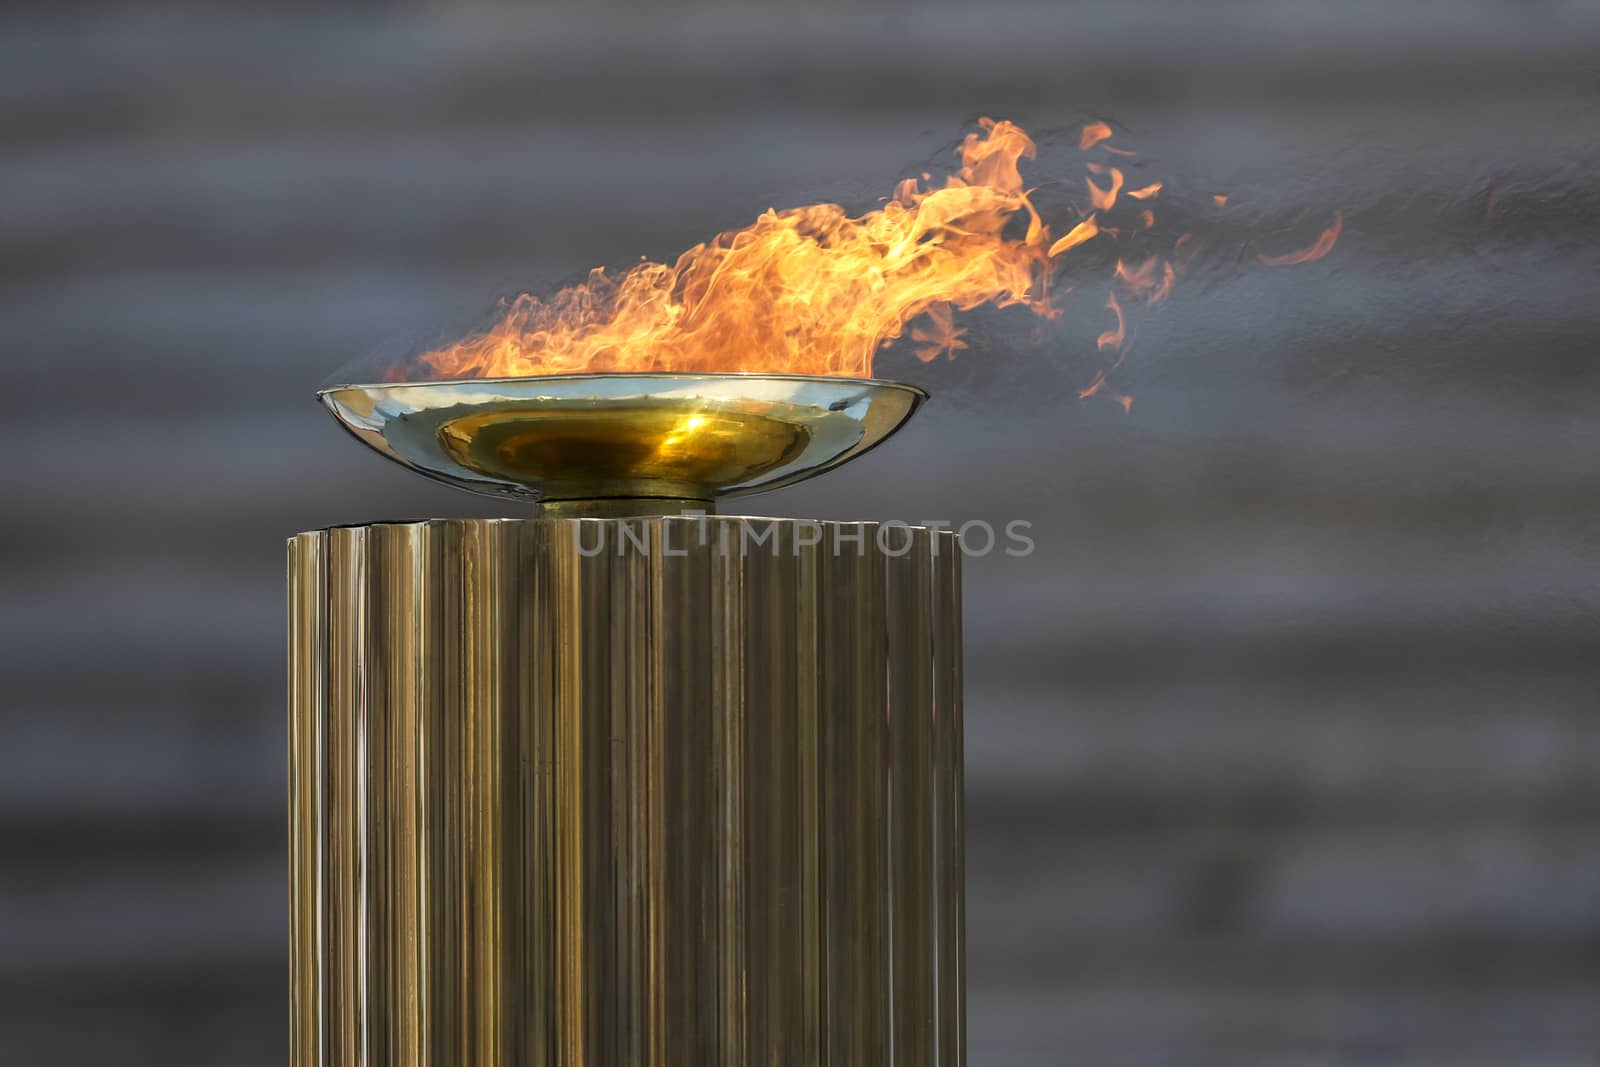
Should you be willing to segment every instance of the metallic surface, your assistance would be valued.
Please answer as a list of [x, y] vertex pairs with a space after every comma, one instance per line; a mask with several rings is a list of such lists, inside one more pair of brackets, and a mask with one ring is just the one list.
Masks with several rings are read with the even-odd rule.
[[338, 386], [319, 392], [320, 399], [349, 431], [379, 452], [430, 477], [469, 490], [548, 502], [583, 501], [582, 514], [599, 514], [592, 502], [623, 497], [647, 501], [627, 511], [664, 514], [681, 510], [681, 501], [709, 511], [715, 498], [786, 486], [838, 465], [880, 443], [910, 417], [927, 395], [913, 386], [880, 380], [757, 374], [594, 374], [512, 379], [480, 379]]
[[958, 1067], [965, 1062], [959, 552], [952, 535], [902, 527], [714, 517], [611, 520], [446, 520], [301, 533], [289, 542], [292, 1067], [365, 1064], [719, 1067], [770, 1064], [852, 1067]]

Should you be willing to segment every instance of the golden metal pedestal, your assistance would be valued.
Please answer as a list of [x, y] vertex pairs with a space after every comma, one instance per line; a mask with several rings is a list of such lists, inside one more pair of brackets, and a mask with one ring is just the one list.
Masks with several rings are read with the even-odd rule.
[[456, 520], [340, 528], [302, 534], [289, 542], [292, 1064], [450, 1067], [730, 1067], [827, 1064], [836, 1067], [956, 1067], [964, 1062], [959, 551], [951, 535], [897, 527], [756, 519], [662, 517], [633, 519]]

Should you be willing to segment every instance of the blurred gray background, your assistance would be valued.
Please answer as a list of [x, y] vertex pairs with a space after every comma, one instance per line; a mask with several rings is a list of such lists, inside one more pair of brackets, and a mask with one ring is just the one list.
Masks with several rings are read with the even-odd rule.
[[[177, 0], [24, 2], [0, 16], [0, 267], [4, 725], [0, 740], [0, 1059], [15, 1064], [275, 1065], [285, 1063], [286, 975], [282, 543], [295, 530], [343, 522], [504, 510], [419, 480], [356, 446], [311, 401], [311, 391], [351, 357], [435, 340], [519, 286], [543, 287], [597, 264], [665, 257], [763, 210], [831, 198], [864, 210], [989, 113], [1065, 137], [1087, 118], [1109, 117], [1181, 209], [1228, 192], [1232, 227], [1167, 305], [1149, 312], [1118, 383], [1135, 407], [1076, 400], [1093, 355], [982, 340], [953, 364], [883, 363], [938, 395], [896, 443], [814, 485], [750, 502], [782, 515], [1034, 522], [1035, 556], [972, 560], [967, 573], [971, 1058], [974, 1065], [1571, 1065], [1600, 1063], [1600, 772], [1600, 14], [1591, 3], [1368, 3], [854, 5], [828, 12], [678, 4], [670, 9], [419, 4], [338, 16], [309, 2], [244, 6], [228, 15]], [[1250, 269], [1255, 252], [1306, 245], [1336, 208], [1347, 224], [1332, 256], [1292, 270]]]

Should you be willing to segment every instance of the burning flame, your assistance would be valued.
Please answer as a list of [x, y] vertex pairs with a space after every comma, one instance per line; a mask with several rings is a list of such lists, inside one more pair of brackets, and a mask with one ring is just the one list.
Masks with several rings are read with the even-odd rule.
[[878, 348], [902, 336], [911, 320], [932, 312], [948, 336], [936, 343], [923, 336], [922, 355], [956, 349], [949, 313], [985, 304], [1022, 305], [1047, 315], [1048, 233], [1025, 189], [1017, 163], [1036, 154], [1033, 141], [1015, 124], [988, 120], [959, 147], [961, 168], [940, 187], [925, 190], [916, 179], [904, 180], [883, 208], [853, 217], [833, 203], [765, 213], [750, 226], [689, 249], [672, 265], [644, 262], [617, 276], [597, 268], [584, 283], [560, 291], [546, 301], [528, 294], [517, 297], [492, 329], [420, 357], [427, 370], [444, 377], [511, 377], [594, 371], [776, 371], [823, 375], [870, 375]]
[[1048, 254], [1053, 257], [1060, 254], [1098, 235], [1099, 231], [1095, 215], [1091, 215], [1086, 219], [1079, 223], [1064, 236], [1049, 247]]
[[1086, 125], [1081, 134], [1079, 145], [1080, 150], [1086, 150], [1103, 141], [1109, 140], [1113, 136], [1113, 132], [1110, 126], [1103, 122], [1094, 122]]
[[[1117, 168], [1110, 168], [1110, 182], [1107, 188], [1102, 188], [1096, 184], [1092, 178], [1084, 178], [1091, 205], [1097, 210], [1109, 210], [1114, 207], [1119, 193], [1124, 183], [1123, 172]], [[1090, 169], [1098, 172], [1098, 165], [1091, 164]]]
[[[1085, 182], [1088, 204], [1057, 240], [1024, 185], [1018, 163], [1036, 157], [1033, 139], [1011, 122], [986, 119], [959, 147], [960, 168], [940, 184], [927, 175], [902, 182], [881, 208], [854, 217], [833, 203], [763, 213], [754, 223], [691, 248], [671, 264], [642, 262], [618, 274], [596, 268], [584, 282], [542, 298], [526, 293], [507, 303], [494, 326], [393, 369], [390, 379], [536, 376], [588, 372], [771, 372], [870, 377], [877, 351], [909, 332], [914, 355], [927, 362], [968, 348], [953, 313], [982, 305], [1021, 306], [1047, 318], [1058, 314], [1048, 291], [1055, 260], [1096, 237], [1119, 238], [1124, 230], [1149, 243], [1156, 214], [1147, 206], [1164, 188], [1160, 181], [1129, 189], [1122, 168], [1090, 161]], [[1130, 300], [1149, 304], [1165, 299], [1195, 248], [1185, 233], [1172, 245], [1172, 258], [1146, 257], [1131, 266], [1118, 259], [1111, 282]], [[1130, 342], [1129, 323], [1114, 291], [1103, 304], [1115, 325], [1099, 335], [1098, 346], [1121, 363]], [[1125, 158], [1135, 153], [1109, 144], [1114, 132], [1102, 122], [1083, 128], [1079, 148]], [[1339, 218], [1311, 249], [1261, 261], [1276, 264], [1317, 259], [1331, 249], [1342, 222]], [[1093, 397], [1106, 384], [1103, 370], [1080, 395]], [[1105, 224], [1123, 204], [1126, 224]], [[1126, 410], [1132, 398], [1113, 396]]]
[[[1106, 231], [1091, 213], [1054, 242], [1022, 181], [1018, 161], [1035, 156], [1035, 142], [1011, 122], [987, 120], [959, 146], [960, 169], [940, 186], [925, 188], [915, 179], [904, 181], [882, 208], [856, 217], [829, 203], [765, 213], [753, 224], [688, 250], [672, 265], [644, 262], [616, 276], [598, 268], [583, 282], [544, 299], [525, 294], [510, 302], [493, 328], [419, 357], [429, 374], [444, 377], [515, 377], [593, 371], [775, 371], [828, 375], [871, 375], [875, 353], [910, 330], [916, 356], [928, 361], [967, 347], [952, 313], [985, 304], [1024, 306], [1041, 315], [1054, 315], [1048, 287], [1052, 259]], [[1091, 204], [1099, 214], [1114, 209], [1125, 180], [1121, 169], [1089, 165], [1110, 178], [1106, 186], [1088, 181]], [[1109, 150], [1110, 127], [1098, 123], [1084, 129], [1082, 144]], [[1154, 197], [1162, 186], [1158, 182], [1126, 193], [1142, 201]], [[1144, 297], [1164, 297], [1166, 287], [1146, 287]]]
[[1324, 257], [1333, 249], [1342, 229], [1342, 213], [1336, 212], [1332, 223], [1310, 247], [1276, 256], [1258, 256], [1258, 261], [1269, 266], [1295, 265], [1313, 261]]
[[1108, 294], [1106, 307], [1115, 315], [1116, 325], [1114, 329], [1102, 332], [1097, 341], [1098, 347], [1102, 349], [1111, 349], [1120, 353], [1123, 349], [1126, 338], [1126, 326], [1123, 313], [1114, 293]]

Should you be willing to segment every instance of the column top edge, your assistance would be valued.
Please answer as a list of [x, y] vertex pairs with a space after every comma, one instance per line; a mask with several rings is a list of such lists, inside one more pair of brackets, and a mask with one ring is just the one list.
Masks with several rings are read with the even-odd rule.
[[433, 518], [343, 523], [302, 531], [287, 538], [290, 543], [304, 538], [321, 536], [342, 530], [404, 529], [408, 530], [489, 528], [521, 526], [551, 528], [578, 525], [648, 525], [706, 523], [725, 525], [759, 524], [764, 526], [842, 528], [891, 526], [924, 533], [955, 535], [953, 527], [942, 523], [937, 527], [894, 520], [830, 520], [790, 517], [708, 514], [704, 515], [657, 515], [602, 518], [591, 517], [543, 518]]

